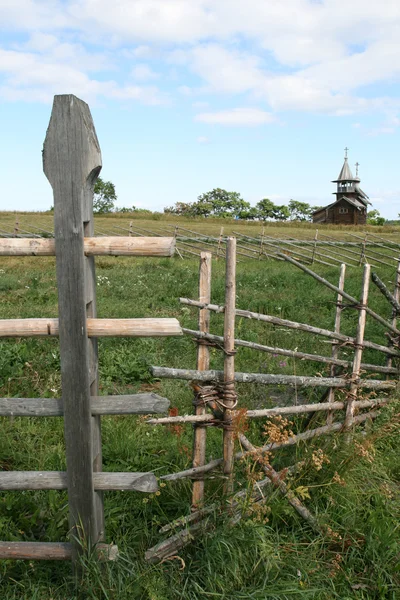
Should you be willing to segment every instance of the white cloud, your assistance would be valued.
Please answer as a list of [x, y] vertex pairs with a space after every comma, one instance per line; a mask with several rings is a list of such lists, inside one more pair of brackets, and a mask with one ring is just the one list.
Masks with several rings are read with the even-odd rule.
[[200, 144], [208, 144], [210, 143], [210, 139], [208, 137], [204, 136], [200, 136], [197, 138], [197, 142]]
[[272, 123], [277, 120], [271, 113], [255, 108], [233, 108], [235, 109], [213, 112], [201, 113], [195, 116], [195, 121], [211, 124], [218, 124], [228, 126], [254, 126]]
[[[149, 61], [153, 58], [175, 65], [180, 78], [178, 89], [188, 91], [187, 95], [202, 93], [233, 95], [241, 94], [265, 103], [274, 110], [303, 110], [341, 115], [373, 110], [384, 110], [398, 102], [371, 92], [363, 97], [362, 88], [373, 84], [398, 83], [400, 76], [400, 54], [398, 50], [398, 32], [400, 28], [400, 3], [393, 0], [370, 2], [363, 0], [326, 0], [319, 2], [312, 0], [246, 0], [162, 0], [59, 0], [0, 0], [0, 28], [32, 32], [31, 40], [19, 51], [41, 54], [43, 64], [65, 64], [84, 75], [95, 70], [116, 69], [117, 60], [122, 56]], [[137, 67], [133, 74], [138, 81], [149, 81], [157, 76], [150, 64]], [[117, 53], [95, 52], [88, 47], [88, 42], [94, 47], [121, 48]], [[46, 92], [46, 82], [38, 83], [41, 93]], [[195, 84], [190, 80], [194, 74], [200, 81]], [[70, 39], [58, 42], [64, 36]]]
[[147, 81], [156, 79], [160, 77], [160, 74], [153, 71], [148, 65], [144, 64], [137, 64], [132, 70], [132, 75], [136, 80], [143, 81]]
[[51, 102], [54, 94], [73, 93], [88, 101], [93, 101], [100, 97], [113, 98], [121, 100], [136, 100], [145, 104], [153, 105], [166, 103], [169, 99], [154, 86], [120, 85], [113, 80], [98, 80], [91, 78], [82, 70], [69, 64], [43, 57], [32, 53], [0, 50], [0, 71], [4, 76], [3, 82], [0, 88], [0, 98], [11, 101], [19, 100], [45, 102]]

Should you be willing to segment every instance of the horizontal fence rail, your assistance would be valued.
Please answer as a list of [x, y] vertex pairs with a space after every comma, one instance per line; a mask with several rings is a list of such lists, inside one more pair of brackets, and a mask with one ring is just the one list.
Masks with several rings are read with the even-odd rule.
[[[166, 413], [170, 405], [169, 400], [153, 393], [142, 393], [144, 394], [108, 396], [91, 396], [91, 415], [142, 415]], [[64, 415], [63, 402], [61, 398], [0, 398], [0, 416], [33, 417], [60, 417]]]
[[[351, 383], [350, 379], [330, 377], [311, 377], [290, 375], [272, 374], [248, 373], [241, 373], [235, 372], [235, 382], [242, 383], [258, 383], [268, 385], [286, 385], [300, 387], [332, 387], [345, 389], [350, 387]], [[178, 369], [163, 367], [152, 366], [151, 371], [154, 377], [159, 378], [181, 379], [191, 381], [193, 380], [207, 382], [215, 381], [219, 382], [223, 382], [223, 371], [213, 370], [204, 371], [185, 369]], [[360, 379], [357, 383], [360, 388], [373, 390], [380, 389], [394, 390], [397, 385], [397, 381], [387, 381]]]
[[[8, 471], [6, 472], [0, 472], [0, 490], [62, 490], [67, 489], [67, 473], [59, 471]], [[157, 479], [153, 473], [144, 473], [94, 472], [93, 477], [94, 490], [108, 491], [112, 490], [129, 491], [138, 491], [148, 493], [156, 492], [158, 489]]]
[[[86, 256], [139, 256], [168, 257], [173, 256], [175, 249], [175, 239], [170, 237], [142, 237], [138, 238], [132, 237], [94, 237], [92, 238], [84, 238], [84, 252]], [[0, 256], [55, 256], [55, 239], [5, 238], [7, 239], [0, 239]]]
[[[151, 318], [117, 319], [103, 319], [87, 318], [87, 331], [88, 337], [148, 337], [179, 336], [183, 334], [180, 324], [175, 318]], [[38, 337], [59, 336], [59, 320], [55, 318], [53, 319], [39, 318], [37, 319], [10, 319], [0, 320], [0, 337]]]

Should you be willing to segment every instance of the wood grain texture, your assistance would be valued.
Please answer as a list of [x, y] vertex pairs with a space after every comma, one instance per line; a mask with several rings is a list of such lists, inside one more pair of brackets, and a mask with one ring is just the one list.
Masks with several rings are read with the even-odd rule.
[[[104, 237], [98, 237], [84, 238], [84, 253], [88, 256], [137, 256], [160, 257], [168, 257], [173, 256], [175, 249], [175, 241], [173, 237], [120, 237], [106, 236]], [[0, 256], [55, 256], [55, 240], [44, 238], [0, 238]]]
[[[170, 403], [168, 399], [159, 396], [153, 393], [145, 393], [133, 395], [101, 396], [91, 396], [91, 415], [144, 415], [166, 413]], [[62, 399], [42, 398], [0, 398], [0, 416], [16, 416], [20, 417], [25, 416], [33, 417], [37, 416], [56, 417], [64, 416], [63, 404]]]
[[[67, 472], [57, 471], [4, 471], [0, 473], [0, 490], [63, 490], [67, 489]], [[130, 473], [122, 472], [93, 472], [92, 477], [95, 490], [110, 490], [150, 492], [156, 492], [158, 489], [157, 479], [153, 473], [145, 472], [134, 472]]]
[[351, 427], [353, 422], [355, 410], [355, 402], [357, 398], [359, 384], [358, 384], [360, 373], [363, 348], [362, 345], [365, 329], [369, 287], [371, 267], [369, 264], [364, 264], [363, 277], [357, 328], [356, 337], [356, 345], [354, 353], [353, 365], [350, 389], [348, 395], [345, 423], [345, 428], [347, 429]]
[[[153, 337], [176, 336], [184, 334], [176, 318], [147, 318], [125, 319], [103, 319], [89, 318], [85, 320], [85, 332], [88, 337]], [[0, 320], [0, 337], [39, 337], [58, 336], [60, 331], [59, 320], [52, 318], [36, 318], [34, 319], [8, 319]], [[87, 298], [87, 291], [85, 287], [85, 301]]]
[[[346, 268], [346, 264], [341, 264], [338, 287], [340, 291], [337, 296], [337, 301], [335, 313], [335, 321], [334, 328], [335, 332], [340, 333], [341, 319], [341, 315], [343, 308], [342, 304], [343, 298], [341, 292], [344, 288]], [[332, 360], [335, 361], [331, 363], [330, 372], [330, 377], [335, 377], [337, 369], [336, 369], [339, 353], [339, 342], [332, 345]], [[335, 388], [330, 388], [328, 392], [327, 402], [331, 403], [335, 402]], [[332, 424], [333, 420], [333, 415], [330, 410], [327, 415], [327, 424]], [[346, 366], [350, 364], [349, 362]]]
[[[211, 276], [212, 254], [208, 252], [201, 252], [200, 258], [199, 275], [199, 302], [209, 303], [211, 299]], [[193, 467], [201, 466], [205, 463], [206, 449], [206, 427], [197, 427], [194, 429], [193, 452]], [[198, 510], [204, 503], [204, 480], [193, 481], [192, 498], [192, 510]], [[199, 344], [197, 350], [197, 370], [208, 370], [210, 365], [210, 358], [209, 347], [203, 344]], [[210, 324], [210, 311], [205, 308], [199, 311], [198, 325], [201, 332], [209, 332]], [[200, 404], [195, 407], [195, 415], [203, 417], [206, 413], [206, 408], [204, 404]]]
[[103, 522], [98, 517], [98, 502], [95, 496], [93, 478], [92, 418], [90, 404], [90, 352], [88, 343], [86, 313], [86, 261], [84, 251], [84, 222], [91, 220], [88, 211], [88, 196], [93, 197], [93, 186], [102, 166], [100, 148], [88, 105], [72, 95], [55, 96], [50, 121], [43, 148], [43, 165], [44, 171], [53, 189], [54, 203], [54, 220], [59, 316], [59, 326], [62, 392], [67, 465], [68, 494], [71, 540], [74, 552], [81, 553], [82, 545], [78, 541], [81, 537], [92, 544], [100, 540], [103, 534]]
[[224, 384], [224, 411], [223, 418], [225, 425], [223, 432], [223, 453], [224, 461], [223, 470], [227, 478], [224, 487], [225, 494], [231, 494], [233, 490], [233, 473], [234, 451], [235, 433], [233, 429], [233, 409], [236, 405], [235, 394], [235, 358], [234, 354], [235, 324], [236, 284], [236, 238], [231, 237], [227, 238], [226, 253], [225, 294], [224, 331], [224, 373], [223, 378]]
[[[235, 372], [235, 382], [242, 383], [258, 383], [268, 385], [288, 385], [302, 387], [324, 387], [347, 388], [350, 386], [349, 380], [342, 378], [318, 377], [313, 377], [272, 374], [248, 373], [241, 373]], [[209, 382], [214, 381], [223, 381], [224, 372], [215, 370], [203, 371], [152, 366], [151, 369], [153, 376], [163, 378], [205, 381]], [[375, 380], [361, 379], [359, 383], [359, 388], [370, 389], [395, 389], [397, 384], [396, 380], [383, 381]]]
[[[42, 542], [0, 542], [0, 560], [7, 560], [11, 559], [16, 560], [71, 560], [73, 556], [72, 546], [70, 543]], [[111, 561], [116, 560], [118, 553], [118, 546], [111, 544], [112, 545], [98, 543], [96, 546], [95, 551], [100, 561]]]

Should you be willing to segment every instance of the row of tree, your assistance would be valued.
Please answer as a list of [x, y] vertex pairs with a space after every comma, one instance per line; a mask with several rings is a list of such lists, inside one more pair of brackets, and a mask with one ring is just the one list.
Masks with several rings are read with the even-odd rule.
[[[261, 199], [253, 208], [248, 202], [244, 200], [238, 192], [229, 192], [221, 188], [217, 188], [199, 196], [196, 202], [188, 203], [178, 202], [172, 207], [165, 208], [164, 213], [190, 217], [210, 217], [231, 218], [247, 220], [300, 221], [311, 221], [313, 212], [319, 208], [303, 202], [292, 200], [286, 205], [276, 205], [268, 198]], [[103, 181], [99, 176], [94, 187], [94, 213], [103, 214], [114, 212], [143, 212], [151, 214], [151, 212], [143, 209], [129, 208], [116, 208], [115, 204], [117, 197], [114, 184], [109, 181]], [[385, 220], [376, 209], [368, 212], [367, 223], [374, 225], [383, 225]]]
[[249, 220], [273, 220], [284, 221], [288, 220], [305, 221], [312, 220], [312, 214], [318, 207], [302, 202], [291, 200], [288, 205], [275, 205], [270, 199], [266, 198], [259, 201], [253, 208], [249, 202], [245, 201], [238, 192], [229, 192], [221, 188], [217, 188], [199, 196], [196, 202], [190, 203], [177, 202], [173, 207], [167, 207], [163, 210], [166, 213], [190, 217], [214, 217], [231, 218]]

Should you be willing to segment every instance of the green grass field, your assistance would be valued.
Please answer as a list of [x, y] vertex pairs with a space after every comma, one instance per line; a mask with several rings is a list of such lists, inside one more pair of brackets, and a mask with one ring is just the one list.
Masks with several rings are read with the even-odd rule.
[[[214, 528], [178, 554], [179, 558], [152, 567], [144, 561], [144, 551], [162, 539], [158, 531], [162, 525], [190, 512], [191, 482], [170, 482], [155, 496], [121, 491], [105, 493], [107, 541], [117, 543], [121, 554], [119, 561], [102, 567], [90, 560], [77, 588], [71, 578], [69, 563], [0, 562], [0, 597], [6, 599], [63, 600], [67, 599], [164, 600], [215, 598], [227, 600], [245, 599], [400, 599], [400, 460], [399, 455], [400, 405], [395, 402], [365, 431], [357, 430], [350, 445], [341, 436], [330, 436], [275, 453], [272, 464], [278, 469], [304, 460], [303, 468], [288, 482], [313, 513], [336, 533], [334, 539], [316, 535], [276, 492], [267, 497], [263, 513], [252, 512], [233, 528], [222, 511], [217, 514]], [[197, 310], [179, 305], [179, 297], [198, 297], [198, 259], [96, 258], [98, 317], [176, 317], [184, 327], [196, 329]], [[196, 344], [188, 337], [157, 339], [101, 339], [99, 345], [101, 394], [122, 394], [151, 389], [168, 398], [181, 415], [192, 411], [192, 391], [186, 382], [152, 379], [149, 365], [196, 368]], [[270, 261], [244, 260], [237, 265], [237, 307], [333, 329], [336, 294], [290, 265]], [[186, 468], [191, 464], [192, 428], [172, 429], [147, 426], [142, 417], [103, 417], [104, 471], [154, 471], [158, 476]], [[0, 397], [57, 397], [60, 393], [59, 351], [57, 339], [17, 339], [0, 341]], [[0, 318], [57, 317], [57, 296], [54, 258], [0, 258]], [[60, 418], [1, 418], [0, 468], [4, 470], [65, 470], [63, 424]], [[30, 492], [3, 492], [0, 501], [0, 540], [63, 541], [68, 535], [67, 495], [62, 492]], [[237, 319], [236, 337], [260, 343], [328, 355], [332, 346], [321, 338], [245, 319]], [[236, 371], [316, 375], [329, 373], [326, 366], [239, 348], [236, 357]], [[324, 390], [311, 391], [238, 385], [240, 407], [256, 408], [272, 406], [284, 391], [289, 404], [297, 397], [316, 402]], [[213, 261], [212, 303], [224, 303], [224, 262]], [[222, 454], [221, 430], [208, 430], [207, 458], [218, 458]], [[253, 469], [248, 459], [238, 464], [236, 490], [249, 488]], [[362, 270], [348, 267], [345, 290], [359, 297]], [[390, 315], [390, 307], [375, 287], [371, 287], [370, 306], [385, 317]], [[365, 338], [386, 345], [384, 328], [368, 318]], [[223, 502], [219, 477], [206, 482], [207, 502]], [[354, 334], [357, 321], [356, 311], [344, 310], [342, 332]], [[294, 432], [325, 422], [322, 412], [309, 425], [306, 418], [292, 419]], [[251, 423], [247, 436], [255, 443], [264, 442], [262, 422]], [[316, 266], [316, 271], [337, 285], [339, 269]], [[362, 361], [385, 365], [385, 356], [367, 349]], [[211, 333], [223, 334], [223, 316], [211, 315]], [[393, 288], [395, 267], [380, 269], [379, 276]], [[222, 368], [223, 357], [219, 349], [211, 349], [211, 368]], [[43, 223], [51, 216], [21, 215], [20, 222]], [[200, 230], [216, 234], [222, 224], [206, 220]], [[321, 449], [328, 460], [318, 471], [314, 452]], [[119, 217], [97, 219], [97, 225], [102, 227]], [[2, 214], [0, 221], [15, 220], [15, 213]], [[296, 237], [313, 232], [304, 227], [296, 229]], [[199, 231], [199, 221], [182, 225]], [[141, 221], [143, 228], [158, 225], [153, 221]], [[236, 228], [236, 224], [225, 224], [225, 234]], [[341, 356], [351, 358], [353, 353], [344, 347]], [[259, 232], [260, 223], [246, 226]]]

